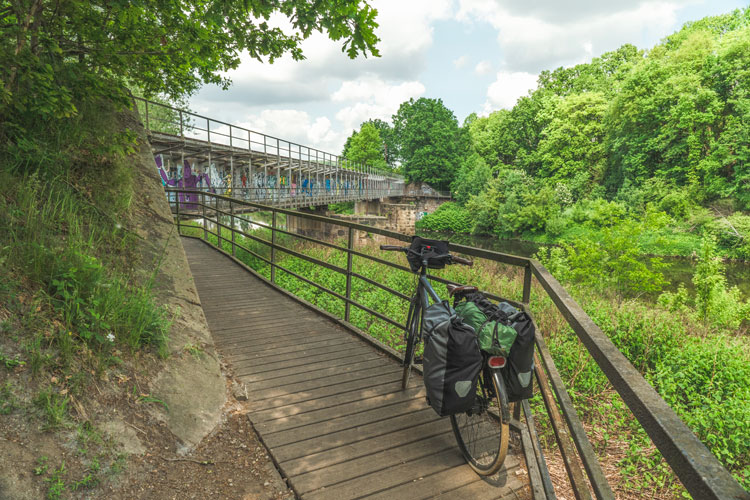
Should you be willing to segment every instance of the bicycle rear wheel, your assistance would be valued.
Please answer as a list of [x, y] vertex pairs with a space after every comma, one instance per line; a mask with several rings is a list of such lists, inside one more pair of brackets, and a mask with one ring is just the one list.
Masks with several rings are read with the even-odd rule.
[[450, 416], [452, 427], [460, 449], [468, 463], [479, 475], [491, 475], [498, 471], [503, 463], [507, 454], [509, 438], [509, 424], [502, 422], [503, 406], [508, 415], [510, 411], [506, 396], [506, 391], [502, 376], [493, 377], [489, 370], [484, 369], [477, 383], [477, 397], [473, 408], [465, 413], [456, 414]]
[[415, 295], [415, 298], [413, 299], [407, 319], [407, 329], [406, 348], [403, 367], [402, 382], [402, 389], [406, 389], [408, 385], [410, 378], [415, 354], [419, 340], [419, 330], [421, 323], [421, 306], [418, 299], [419, 295]]

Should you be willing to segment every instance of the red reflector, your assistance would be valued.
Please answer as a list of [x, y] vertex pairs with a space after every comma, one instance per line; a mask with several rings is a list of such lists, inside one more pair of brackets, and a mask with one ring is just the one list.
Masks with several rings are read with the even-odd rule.
[[492, 356], [488, 358], [488, 365], [492, 368], [503, 368], [506, 364], [506, 358], [502, 356]]

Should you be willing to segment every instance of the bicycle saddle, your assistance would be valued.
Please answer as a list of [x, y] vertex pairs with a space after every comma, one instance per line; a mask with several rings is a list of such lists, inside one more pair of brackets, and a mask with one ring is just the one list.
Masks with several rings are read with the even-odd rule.
[[477, 292], [479, 289], [475, 286], [446, 284], [449, 295], [452, 297], [457, 294], [460, 295], [466, 293], [470, 293]]

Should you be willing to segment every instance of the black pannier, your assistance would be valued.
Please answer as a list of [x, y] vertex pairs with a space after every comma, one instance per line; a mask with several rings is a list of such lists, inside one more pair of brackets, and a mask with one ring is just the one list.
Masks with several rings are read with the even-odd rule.
[[448, 245], [448, 241], [427, 239], [417, 236], [413, 236], [407, 257], [412, 272], [416, 272], [420, 269], [422, 262], [422, 258], [426, 258], [428, 262], [428, 268], [439, 269], [444, 268], [450, 259]]
[[502, 371], [508, 394], [508, 400], [511, 402], [531, 398], [533, 390], [534, 352], [535, 330], [531, 317], [525, 312], [519, 310], [505, 302], [500, 302], [498, 306], [507, 316], [507, 323], [516, 330], [517, 336], [508, 356], [506, 365]]
[[474, 330], [460, 319], [447, 301], [432, 304], [424, 312], [424, 351], [423, 360], [424, 382], [429, 404], [441, 417], [463, 412], [472, 407], [476, 394], [477, 380], [482, 367], [482, 357]]

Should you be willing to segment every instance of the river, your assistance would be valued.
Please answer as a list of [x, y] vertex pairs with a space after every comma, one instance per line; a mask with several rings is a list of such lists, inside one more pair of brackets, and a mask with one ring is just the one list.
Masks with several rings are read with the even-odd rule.
[[[419, 234], [426, 237], [445, 239], [455, 243], [526, 257], [532, 257], [545, 245], [527, 241], [503, 239], [490, 236], [479, 236], [463, 234], [443, 233], [434, 233], [420, 230]], [[668, 266], [662, 272], [667, 282], [664, 288], [667, 291], [675, 291], [680, 284], [684, 284], [689, 291], [693, 292], [692, 277], [695, 270], [696, 262], [690, 259], [677, 257], [663, 257], [662, 259]], [[750, 298], [750, 262], [726, 262], [724, 266], [727, 282], [730, 287], [737, 286], [740, 290], [744, 299]]]

